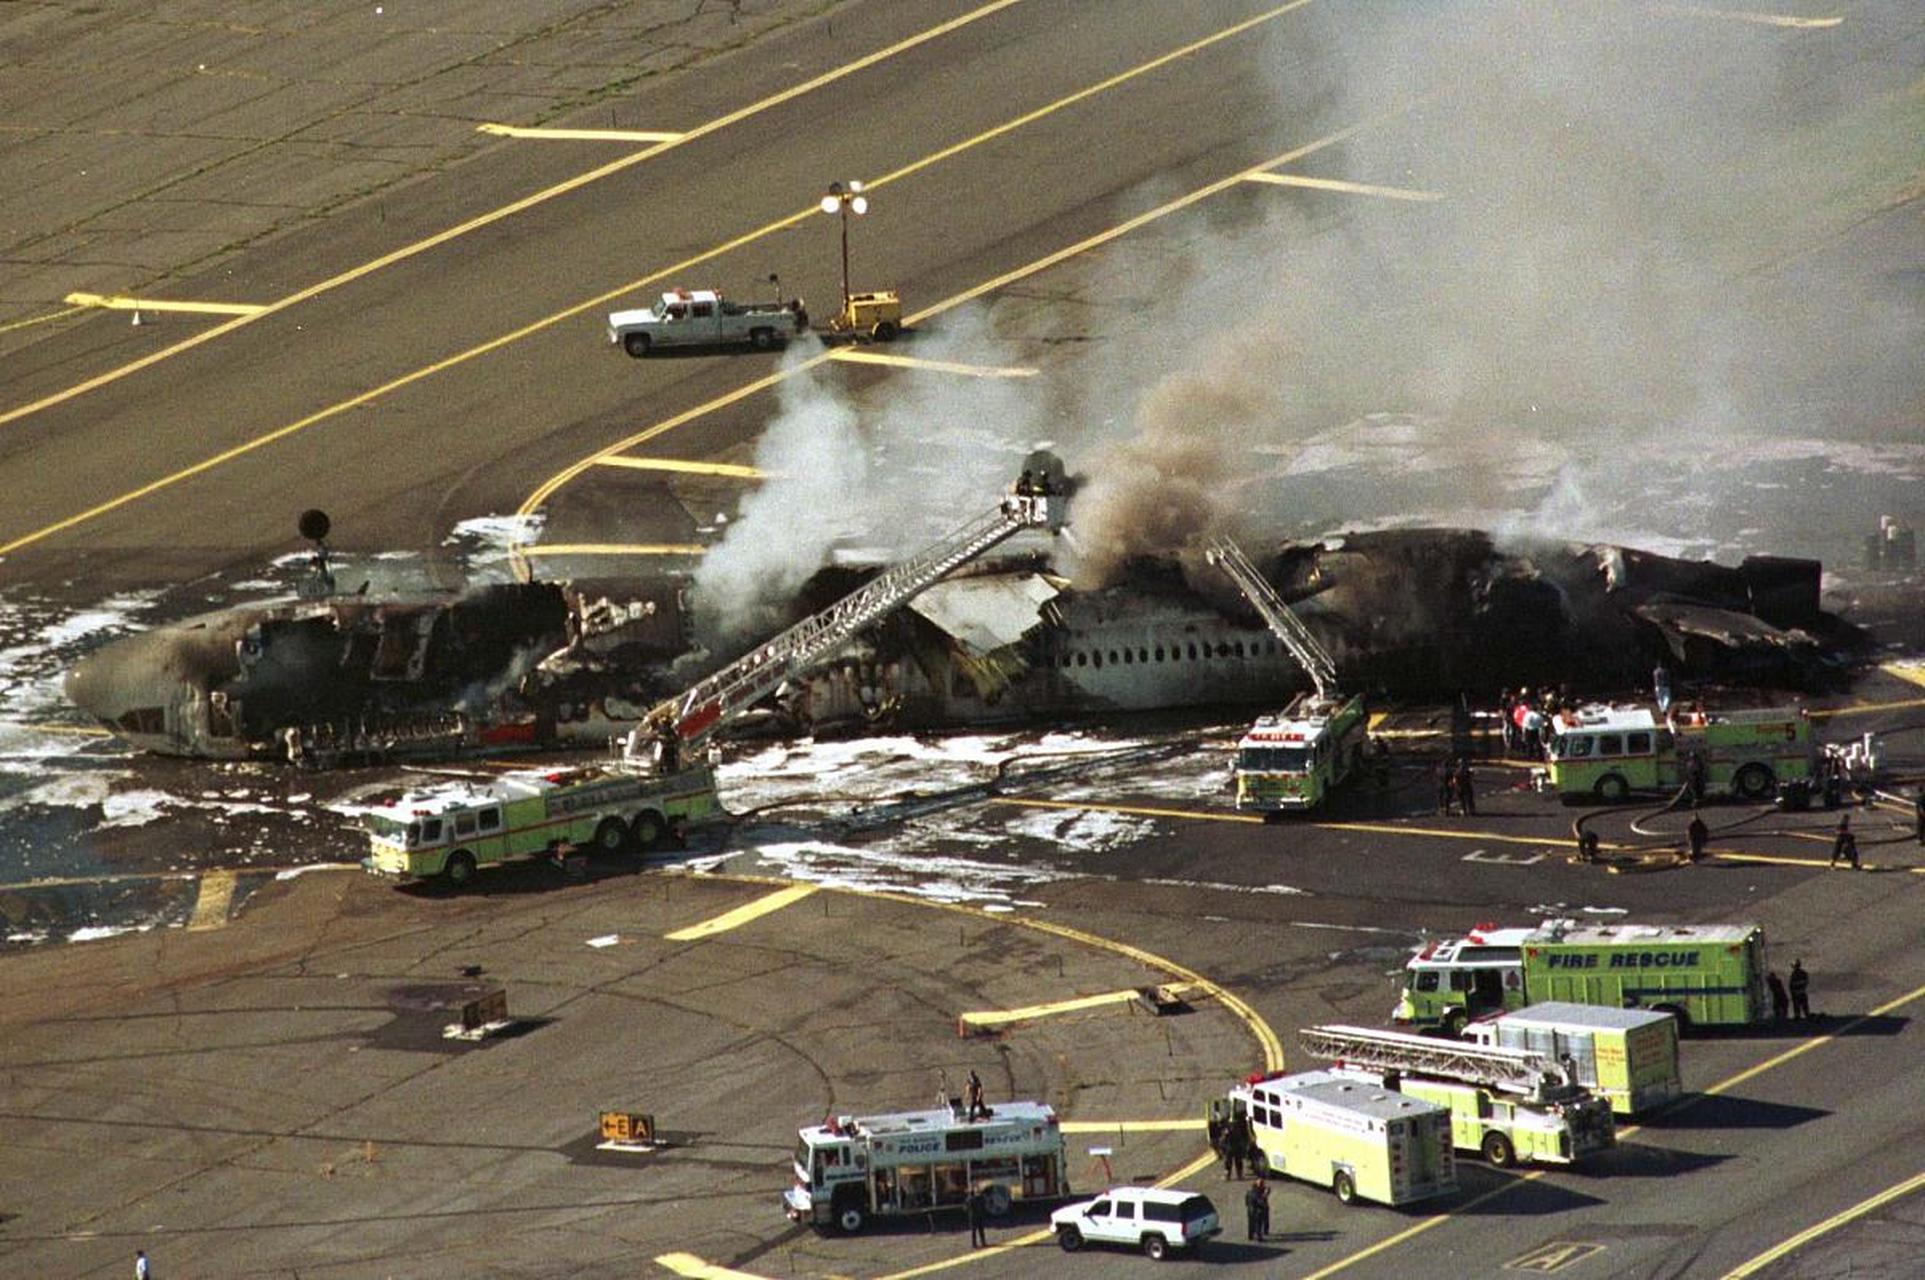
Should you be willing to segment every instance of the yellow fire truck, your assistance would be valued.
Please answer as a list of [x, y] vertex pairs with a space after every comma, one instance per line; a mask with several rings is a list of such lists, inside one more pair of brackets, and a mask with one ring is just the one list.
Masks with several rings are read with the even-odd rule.
[[1808, 718], [1800, 708], [1780, 708], [1710, 712], [1678, 710], [1666, 721], [1644, 707], [1590, 706], [1577, 711], [1549, 741], [1548, 774], [1552, 786], [1567, 803], [1588, 798], [1617, 803], [1636, 791], [1674, 791], [1687, 784], [1693, 767], [1701, 768], [1706, 793], [1729, 793], [1751, 801], [1767, 799], [1780, 784], [1812, 777], [1813, 751]]

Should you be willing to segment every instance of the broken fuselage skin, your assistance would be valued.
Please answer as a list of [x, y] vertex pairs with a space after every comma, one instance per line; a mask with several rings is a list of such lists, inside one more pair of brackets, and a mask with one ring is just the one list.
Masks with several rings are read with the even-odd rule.
[[[500, 584], [441, 599], [370, 602], [357, 597], [245, 606], [108, 644], [69, 672], [68, 696], [116, 734], [146, 751], [213, 758], [291, 757], [314, 763], [370, 758], [455, 756], [490, 750], [604, 742], [634, 725], [651, 706], [728, 658], [694, 659], [679, 578], [586, 584]], [[1803, 628], [1823, 626], [1815, 561], [1751, 561], [1736, 569], [1611, 547], [1554, 543], [1501, 550], [1483, 532], [1433, 529], [1383, 531], [1281, 546], [1257, 563], [1335, 659], [1345, 686], [1423, 700], [1522, 684], [1606, 688], [1641, 681], [1659, 659], [1684, 676], [1805, 684], [1828, 654]], [[797, 678], [747, 730], [807, 731], [846, 725], [933, 728], [1184, 708], [1272, 706], [1308, 684], [1288, 654], [1214, 570], [1176, 558], [1133, 562], [1118, 581], [1094, 590], [1076, 590], [1043, 555], [984, 560], [922, 594], [823, 667]], [[859, 584], [865, 571], [823, 569], [792, 605], [799, 619]]]

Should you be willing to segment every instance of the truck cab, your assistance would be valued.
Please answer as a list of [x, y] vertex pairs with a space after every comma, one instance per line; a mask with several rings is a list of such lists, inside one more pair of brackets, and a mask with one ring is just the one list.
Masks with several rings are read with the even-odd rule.
[[773, 349], [791, 336], [808, 331], [808, 313], [800, 298], [746, 304], [725, 297], [715, 290], [678, 288], [663, 293], [651, 307], [610, 312], [607, 325], [608, 340], [635, 358], [644, 358], [657, 348], [747, 344], [760, 349]]
[[1479, 929], [1462, 939], [1429, 943], [1409, 961], [1405, 971], [1403, 992], [1391, 1019], [1395, 1025], [1437, 1028], [1451, 1035], [1459, 1034], [1470, 1020], [1521, 1006], [1525, 1003], [1523, 975], [1523, 944], [1534, 930], [1523, 928]]

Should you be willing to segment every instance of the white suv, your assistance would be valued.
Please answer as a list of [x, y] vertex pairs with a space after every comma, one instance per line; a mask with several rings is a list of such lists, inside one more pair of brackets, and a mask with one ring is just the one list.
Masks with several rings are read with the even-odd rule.
[[1174, 1189], [1125, 1186], [1113, 1188], [1095, 1199], [1063, 1207], [1051, 1214], [1051, 1225], [1062, 1248], [1068, 1252], [1080, 1248], [1085, 1241], [1122, 1244], [1139, 1248], [1152, 1259], [1163, 1259], [1169, 1251], [1195, 1247], [1222, 1231], [1215, 1207], [1206, 1195]]

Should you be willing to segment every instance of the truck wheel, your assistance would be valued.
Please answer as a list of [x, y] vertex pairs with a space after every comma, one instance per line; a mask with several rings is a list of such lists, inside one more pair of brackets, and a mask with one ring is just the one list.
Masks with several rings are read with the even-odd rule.
[[885, 320], [878, 323], [872, 331], [872, 336], [877, 340], [883, 342], [892, 342], [899, 333], [898, 325], [894, 322]]
[[466, 885], [472, 881], [476, 872], [476, 863], [472, 855], [465, 851], [457, 851], [449, 855], [442, 868], [442, 877], [445, 883], [451, 887], [458, 888]]
[[594, 847], [603, 854], [616, 854], [621, 852], [627, 844], [628, 838], [627, 830], [620, 819], [611, 817], [605, 819], [597, 826], [593, 838]]
[[1001, 1184], [991, 1184], [984, 1193], [984, 1211], [990, 1218], [1002, 1218], [1010, 1212], [1012, 1205], [1012, 1197], [1008, 1188]]
[[1353, 1176], [1347, 1171], [1338, 1171], [1335, 1175], [1333, 1181], [1333, 1191], [1339, 1202], [1347, 1206], [1353, 1204], [1356, 1198], [1356, 1189]]
[[1622, 776], [1615, 774], [1608, 774], [1598, 780], [1595, 786], [1595, 792], [1600, 801], [1609, 804], [1621, 803], [1629, 796], [1629, 784]]
[[773, 329], [762, 327], [751, 330], [749, 336], [751, 345], [758, 350], [770, 350], [775, 344], [775, 337]]
[[1142, 1249], [1145, 1255], [1153, 1260], [1160, 1261], [1164, 1259], [1168, 1251], [1167, 1241], [1162, 1235], [1152, 1234], [1144, 1237], [1142, 1244]]
[[1486, 1133], [1481, 1145], [1482, 1154], [1493, 1167], [1506, 1168], [1514, 1164], [1516, 1159], [1514, 1147], [1510, 1139], [1503, 1133], [1492, 1131]]
[[1072, 1225], [1066, 1225], [1058, 1231], [1058, 1243], [1065, 1252], [1074, 1252], [1081, 1248], [1084, 1238], [1079, 1229]]
[[1678, 1031], [1681, 1036], [1689, 1033], [1691, 1026], [1691, 1022], [1688, 1012], [1684, 1007], [1673, 1004], [1660, 1004], [1651, 1007], [1654, 1012], [1670, 1014], [1676, 1020]]
[[635, 815], [631, 828], [634, 844], [639, 849], [645, 851], [655, 848], [660, 842], [666, 829], [662, 817], [651, 811], [646, 811]]
[[1467, 1019], [1464, 1010], [1453, 1010], [1446, 1014], [1441, 1023], [1441, 1029], [1447, 1037], [1454, 1039], [1462, 1038]]
[[1775, 784], [1775, 778], [1770, 767], [1753, 761], [1739, 769], [1734, 778], [1733, 787], [1739, 796], [1748, 800], [1761, 800], [1770, 793]]
[[623, 341], [624, 350], [632, 357], [639, 359], [650, 355], [651, 341], [649, 335], [640, 333], [633, 333], [624, 336]]
[[853, 1200], [848, 1200], [836, 1209], [836, 1225], [842, 1233], [852, 1235], [860, 1232], [866, 1221], [866, 1216], [861, 1206]]

